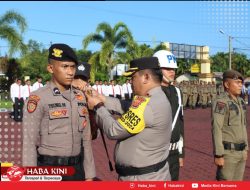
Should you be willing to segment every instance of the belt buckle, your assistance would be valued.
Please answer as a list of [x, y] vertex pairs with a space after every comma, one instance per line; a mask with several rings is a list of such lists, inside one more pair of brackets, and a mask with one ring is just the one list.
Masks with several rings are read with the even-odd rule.
[[58, 165], [68, 165], [68, 159], [66, 159], [62, 157], [60, 158], [58, 158], [57, 162], [58, 160]]

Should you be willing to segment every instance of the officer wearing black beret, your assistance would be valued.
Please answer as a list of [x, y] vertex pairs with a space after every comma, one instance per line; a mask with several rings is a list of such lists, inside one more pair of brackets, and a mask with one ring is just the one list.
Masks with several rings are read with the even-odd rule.
[[[135, 95], [132, 103], [128, 110], [122, 110], [119, 99], [93, 94], [93, 96], [86, 94], [88, 101], [88, 108], [94, 110], [97, 124], [102, 127], [108, 138], [115, 140], [117, 140], [117, 145], [114, 153], [115, 157], [116, 171], [119, 176], [119, 180], [124, 181], [147, 181], [145, 180], [163, 181], [170, 180], [169, 166], [167, 160], [169, 149], [171, 134], [171, 129], [172, 117], [170, 104], [161, 88], [162, 74], [159, 65], [158, 59], [155, 57], [143, 57], [145, 58], [136, 59], [130, 62], [130, 69], [123, 75], [132, 77], [132, 87]], [[113, 118], [109, 111], [112, 110], [122, 114], [120, 118], [118, 119]]]
[[[65, 44], [53, 44], [49, 49], [48, 63], [47, 70], [52, 75], [52, 79], [49, 84], [31, 93], [25, 105], [24, 110], [23, 135], [23, 166], [73, 166], [75, 170], [75, 174], [72, 176], [63, 176], [61, 180], [92, 180], [95, 176], [95, 168], [91, 144], [91, 134], [88, 111], [86, 105], [86, 99], [83, 93], [76, 89], [72, 88], [71, 84], [74, 78], [78, 62], [76, 54], [72, 48]], [[84, 148], [84, 158], [81, 157], [81, 144]]]
[[228, 70], [223, 73], [223, 84], [225, 89], [225, 93], [218, 96], [213, 103], [212, 110], [212, 130], [214, 153], [214, 161], [217, 167], [216, 178], [218, 180], [230, 180], [228, 181], [236, 180], [238, 181], [243, 180], [245, 167], [247, 158], [248, 145], [247, 134], [246, 125], [247, 127], [246, 118], [246, 105], [244, 101], [240, 96], [244, 78], [238, 71], [232, 70]]

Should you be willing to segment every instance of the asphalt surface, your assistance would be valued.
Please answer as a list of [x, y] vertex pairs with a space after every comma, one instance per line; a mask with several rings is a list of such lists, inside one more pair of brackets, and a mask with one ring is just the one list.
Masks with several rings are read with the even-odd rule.
[[[213, 162], [211, 134], [211, 108], [204, 109], [198, 108], [199, 109], [192, 110], [188, 109], [184, 111], [185, 127], [185, 152], [184, 167], [180, 169], [180, 180], [185, 181], [211, 181], [215, 180], [215, 174], [216, 168]], [[0, 162], [12, 162], [16, 165], [21, 165], [22, 145], [22, 126], [20, 122], [16, 122], [10, 118], [8, 112], [2, 112], [0, 115]], [[108, 161], [100, 134], [97, 139], [93, 141], [93, 151], [95, 159], [97, 176], [100, 179], [106, 181], [117, 181], [117, 175], [115, 171], [110, 172]], [[109, 154], [114, 167], [113, 156], [113, 152], [116, 142], [106, 139]], [[250, 158], [247, 161], [244, 178], [245, 182], [250, 180]], [[248, 118], [248, 136], [250, 136], [250, 121]], [[248, 106], [248, 113], [247, 117], [249, 118], [250, 114], [250, 106]], [[250, 156], [249, 151], [248, 153], [248, 159]]]

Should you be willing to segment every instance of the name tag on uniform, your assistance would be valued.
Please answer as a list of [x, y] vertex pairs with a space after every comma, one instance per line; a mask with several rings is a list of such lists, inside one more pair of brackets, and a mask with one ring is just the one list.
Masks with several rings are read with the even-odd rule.
[[69, 117], [69, 113], [68, 109], [52, 109], [54, 110], [49, 110], [49, 115], [50, 119], [64, 118], [68, 118]]

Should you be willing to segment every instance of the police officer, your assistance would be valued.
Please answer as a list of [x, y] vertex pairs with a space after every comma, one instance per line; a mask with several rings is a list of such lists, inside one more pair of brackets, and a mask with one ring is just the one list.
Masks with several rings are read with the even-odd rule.
[[[119, 180], [125, 181], [154, 180], [170, 180], [169, 166], [168, 165], [167, 159], [169, 152], [169, 148], [171, 133], [171, 125], [172, 121], [170, 104], [161, 88], [161, 83], [162, 75], [159, 67], [159, 63], [157, 57], [146, 57], [130, 61], [130, 69], [123, 75], [132, 77], [132, 87], [135, 94], [132, 104], [127, 112], [123, 113], [121, 106], [120, 101], [116, 98], [93, 95], [94, 96], [87, 95], [88, 105], [90, 109], [94, 109], [96, 116], [96, 120], [99, 126], [103, 126], [104, 131], [109, 138], [117, 141], [115, 152], [115, 158], [116, 170], [119, 175]], [[117, 120], [113, 119], [108, 109], [112, 109], [124, 114]]]
[[168, 98], [171, 105], [172, 113], [172, 131], [170, 149], [168, 159], [170, 171], [172, 181], [177, 181], [179, 178], [179, 168], [183, 166], [184, 162], [183, 163], [184, 153], [184, 132], [183, 111], [182, 98], [180, 89], [170, 84], [174, 81], [175, 75], [175, 69], [178, 68], [175, 56], [170, 52], [165, 50], [161, 50], [156, 52], [153, 56], [158, 58], [163, 75], [163, 79], [161, 85], [162, 85], [162, 89]]
[[212, 110], [212, 131], [214, 150], [215, 163], [217, 167], [216, 180], [243, 180], [244, 171], [247, 157], [248, 143], [247, 137], [246, 122], [246, 106], [244, 100], [240, 96], [243, 80], [243, 76], [238, 72], [234, 70], [228, 70], [223, 73], [223, 84], [225, 89], [225, 93], [217, 97], [213, 103]]
[[[49, 49], [49, 57], [47, 69], [52, 75], [52, 79], [48, 85], [33, 92], [29, 97], [24, 109], [25, 120], [23, 124], [23, 166], [73, 166], [75, 170], [75, 174], [72, 176], [63, 176], [63, 180], [90, 180], [95, 177], [95, 168], [91, 144], [91, 134], [85, 96], [81, 91], [75, 89], [71, 86], [75, 73], [77, 63], [77, 58], [73, 50], [67, 44], [53, 44]], [[81, 151], [81, 140], [83, 140], [84, 154], [83, 162], [81, 162], [80, 149]]]

